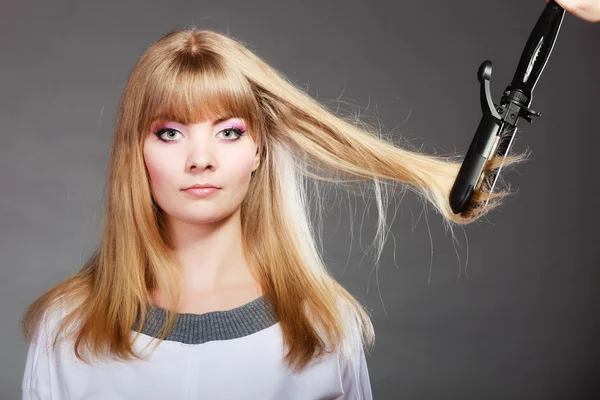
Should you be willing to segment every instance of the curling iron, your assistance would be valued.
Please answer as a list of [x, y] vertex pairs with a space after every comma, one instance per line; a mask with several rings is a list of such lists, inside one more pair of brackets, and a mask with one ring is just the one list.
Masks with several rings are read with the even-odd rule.
[[523, 51], [514, 76], [511, 83], [505, 90], [499, 104], [494, 104], [491, 97], [490, 83], [493, 64], [488, 59], [480, 65], [477, 75], [480, 85], [480, 101], [483, 114], [479, 124], [450, 193], [449, 201], [453, 212], [457, 214], [465, 210], [470, 203], [474, 190], [480, 189], [483, 182], [488, 179], [492, 182], [488, 193], [492, 192], [502, 166], [492, 172], [483, 171], [486, 161], [496, 156], [504, 157], [510, 150], [517, 128], [519, 116], [531, 123], [533, 116], [540, 117], [540, 113], [529, 108], [531, 103], [533, 90], [550, 56], [564, 17], [565, 10], [553, 0], [549, 0], [530, 35]]

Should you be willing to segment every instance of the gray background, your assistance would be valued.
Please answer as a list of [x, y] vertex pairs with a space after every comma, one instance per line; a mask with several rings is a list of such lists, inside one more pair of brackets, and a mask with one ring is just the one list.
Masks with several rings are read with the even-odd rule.
[[[2, 136], [0, 151], [0, 390], [2, 399], [18, 399], [27, 346], [18, 329], [19, 318], [27, 305], [48, 288], [77, 271], [93, 249], [101, 232], [107, 159], [117, 103], [128, 73], [144, 49], [170, 29], [192, 24], [229, 33], [250, 44], [258, 54], [321, 100], [340, 98], [356, 105], [366, 118], [375, 119], [429, 153], [466, 152], [480, 117], [476, 71], [483, 59], [493, 60], [492, 88], [495, 102], [509, 83], [526, 40], [545, 4], [544, 0], [396, 1], [295, 1], [128, 1], [79, 2], [63, 0], [51, 2], [4, 2], [0, 16], [0, 117]], [[597, 150], [600, 101], [600, 26], [567, 15], [551, 58], [535, 90], [532, 107], [543, 115], [531, 125], [522, 120], [514, 151], [532, 150], [532, 160], [504, 176], [517, 192], [503, 207], [480, 223], [455, 230], [460, 246], [454, 243], [440, 216], [409, 193], [400, 203], [377, 275], [370, 276], [374, 261], [363, 252], [373, 239], [376, 210], [358, 198], [352, 199], [352, 216], [346, 203], [325, 216], [325, 257], [336, 277], [371, 309], [378, 339], [368, 362], [374, 399], [574, 399], [600, 393], [598, 389], [598, 244]]]

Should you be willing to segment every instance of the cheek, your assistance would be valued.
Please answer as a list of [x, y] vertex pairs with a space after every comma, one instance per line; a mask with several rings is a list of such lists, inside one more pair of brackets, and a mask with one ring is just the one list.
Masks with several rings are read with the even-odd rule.
[[146, 151], [144, 153], [144, 160], [146, 168], [148, 172], [149, 177], [153, 184], [157, 183], [160, 179], [158, 164], [151, 154]]
[[159, 157], [157, 153], [153, 151], [152, 146], [148, 146], [150, 147], [144, 150], [144, 160], [147, 171], [154, 189], [158, 189], [165, 184], [170, 181], [169, 176], [168, 166], [171, 165], [165, 158], [164, 154]]
[[147, 167], [149, 177], [153, 186], [160, 186], [162, 182], [162, 178], [161, 171], [156, 164], [149, 160], [146, 164], [146, 169]]
[[254, 155], [256, 150], [253, 152], [247, 149], [243, 152], [242, 152], [228, 156], [227, 164], [233, 166], [234, 166], [232, 173], [237, 179], [239, 183], [244, 183], [250, 180], [251, 175], [254, 164]]

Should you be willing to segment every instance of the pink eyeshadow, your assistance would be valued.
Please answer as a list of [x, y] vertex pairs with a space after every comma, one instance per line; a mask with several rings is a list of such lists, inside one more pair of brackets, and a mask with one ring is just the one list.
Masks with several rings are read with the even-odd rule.
[[234, 127], [241, 130], [241, 131], [245, 131], [246, 129], [245, 125], [242, 123], [237, 122], [232, 124], [230, 124]]

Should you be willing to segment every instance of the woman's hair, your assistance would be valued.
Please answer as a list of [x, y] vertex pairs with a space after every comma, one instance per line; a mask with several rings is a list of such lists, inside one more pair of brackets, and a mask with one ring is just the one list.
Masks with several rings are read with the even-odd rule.
[[[175, 255], [167, 244], [163, 212], [154, 201], [142, 153], [143, 142], [153, 120], [168, 119], [185, 124], [224, 117], [237, 117], [245, 119], [248, 132], [258, 145], [262, 162], [252, 176], [247, 195], [241, 204], [242, 240], [251, 270], [276, 313], [287, 349], [284, 360], [298, 372], [314, 358], [336, 349], [347, 358], [360, 347], [369, 348], [374, 344], [374, 330], [367, 309], [332, 277], [320, 254], [320, 233], [314, 231], [311, 219], [311, 201], [315, 201], [317, 219], [321, 212], [322, 192], [318, 192], [319, 181], [364, 194], [362, 183], [371, 183], [379, 214], [375, 239], [378, 251], [377, 263], [387, 236], [386, 211], [390, 195], [397, 184], [402, 184], [435, 207], [448, 225], [473, 222], [501, 204], [504, 197], [513, 193], [505, 191], [488, 194], [479, 190], [474, 193], [470, 209], [455, 215], [449, 205], [449, 194], [462, 162], [460, 155], [444, 157], [430, 155], [396, 144], [379, 129], [352, 117], [336, 115], [264, 61], [240, 41], [224, 34], [192, 28], [169, 32], [145, 51], [129, 76], [119, 104], [109, 163], [105, 217], [100, 243], [80, 271], [50, 289], [31, 304], [22, 317], [22, 331], [29, 342], [50, 306], [63, 303], [69, 311], [62, 320], [54, 340], [71, 325], [76, 356], [83, 361], [80, 350], [87, 347], [94, 356], [109, 354], [123, 359], [140, 358], [133, 350], [130, 333], [139, 314], [144, 324], [150, 291], [157, 287], [167, 298], [167, 318], [158, 342], [167, 336], [176, 321], [176, 313], [169, 311], [179, 305], [180, 283]], [[505, 157], [503, 169], [527, 159], [520, 155]], [[484, 168], [489, 172], [499, 167], [501, 160], [493, 157]], [[307, 187], [308, 182], [315, 185], [311, 191]]]

